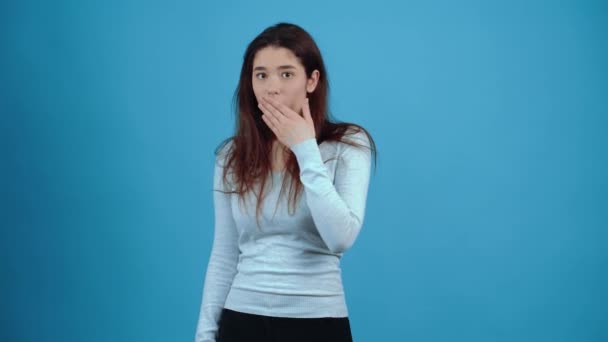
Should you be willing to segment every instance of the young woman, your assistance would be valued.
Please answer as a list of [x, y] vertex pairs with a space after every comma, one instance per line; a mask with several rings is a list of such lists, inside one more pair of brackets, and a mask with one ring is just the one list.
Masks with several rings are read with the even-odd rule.
[[279, 23], [264, 30], [247, 47], [235, 96], [237, 107], [237, 123], [235, 135], [223, 141], [215, 151], [214, 186], [215, 227], [213, 244], [204, 283], [202, 301], [195, 340], [224, 342], [243, 341], [335, 342], [352, 341], [348, 312], [341, 277], [340, 259], [343, 253], [353, 245], [363, 224], [371, 167], [371, 155], [376, 153], [375, 145], [369, 133], [359, 125], [348, 123], [333, 123], [328, 118], [328, 78], [320, 52], [312, 37], [298, 25]]

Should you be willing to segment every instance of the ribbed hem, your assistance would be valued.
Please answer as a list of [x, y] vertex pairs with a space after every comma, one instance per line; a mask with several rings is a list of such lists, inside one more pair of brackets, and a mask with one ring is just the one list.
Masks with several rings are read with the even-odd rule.
[[236, 311], [253, 314], [278, 317], [307, 318], [336, 317], [348, 317], [348, 311], [344, 295], [328, 296], [281, 295], [240, 289], [236, 288], [231, 288], [226, 300], [224, 307]]

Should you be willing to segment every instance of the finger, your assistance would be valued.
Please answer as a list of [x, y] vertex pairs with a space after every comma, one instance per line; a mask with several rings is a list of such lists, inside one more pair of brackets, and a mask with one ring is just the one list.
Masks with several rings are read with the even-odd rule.
[[282, 114], [268, 104], [261, 103], [263, 110], [267, 117], [276, 126], [282, 125], [283, 121], [285, 118]]
[[262, 118], [263, 119], [266, 121], [269, 117], [273, 117], [273, 115], [263, 104], [259, 103], [258, 102], [258, 107], [262, 112], [263, 113]]
[[262, 101], [260, 102], [264, 107], [271, 115], [273, 117], [277, 120], [275, 121], [282, 122], [285, 118], [285, 117], [281, 111], [280, 111], [276, 108], [269, 102], [267, 98], [263, 97], [262, 96]]
[[263, 106], [261, 102], [258, 103], [258, 107], [263, 113], [264, 114], [269, 114], [269, 113], [265, 107], [266, 106]]
[[276, 118], [276, 116], [271, 113], [267, 113], [262, 116], [277, 132], [281, 130], [282, 125], [281, 121]]
[[272, 122], [268, 119], [270, 118], [274, 118], [273, 114], [261, 103], [258, 103], [258, 108], [262, 111], [263, 115], [261, 116], [264, 121], [270, 124]]
[[284, 116], [290, 118], [300, 117], [299, 116], [299, 115], [286, 105], [274, 99], [270, 98], [263, 98], [266, 99], [269, 104], [276, 109]]
[[267, 125], [273, 132], [274, 133], [278, 136], [278, 132], [277, 127], [276, 129], [274, 122], [273, 124], [269, 118], [269, 116], [265, 114], [265, 115], [262, 116], [263, 121], [267, 124]]

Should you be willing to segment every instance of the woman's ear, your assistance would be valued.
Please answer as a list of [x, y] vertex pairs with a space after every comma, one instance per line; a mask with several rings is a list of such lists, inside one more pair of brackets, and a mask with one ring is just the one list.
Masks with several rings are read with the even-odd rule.
[[313, 93], [316, 88], [319, 79], [320, 73], [319, 71], [315, 69], [307, 80], [306, 91], [309, 93]]

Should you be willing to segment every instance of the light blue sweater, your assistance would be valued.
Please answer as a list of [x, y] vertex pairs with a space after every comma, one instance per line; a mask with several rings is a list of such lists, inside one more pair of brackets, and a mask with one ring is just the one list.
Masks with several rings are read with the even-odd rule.
[[[371, 149], [353, 146], [340, 142], [324, 142], [319, 145], [312, 138], [291, 146], [300, 168], [300, 179], [304, 187], [293, 216], [288, 213], [289, 181], [279, 201], [279, 193], [284, 172], [274, 172], [267, 183], [259, 219], [261, 230], [257, 227], [255, 216], [256, 205], [254, 193], [247, 196], [245, 206], [239, 204], [238, 195], [213, 191], [215, 217], [214, 238], [204, 282], [202, 300], [195, 338], [196, 342], [214, 342], [222, 308], [260, 315], [303, 318], [322, 317], [347, 317], [348, 313], [341, 277], [340, 259], [344, 251], [351, 247], [359, 234], [363, 223], [371, 168]], [[216, 160], [214, 174], [214, 189], [225, 189], [221, 181], [226, 151], [231, 142], [223, 148]], [[369, 141], [363, 131], [344, 138], [370, 147]]]

